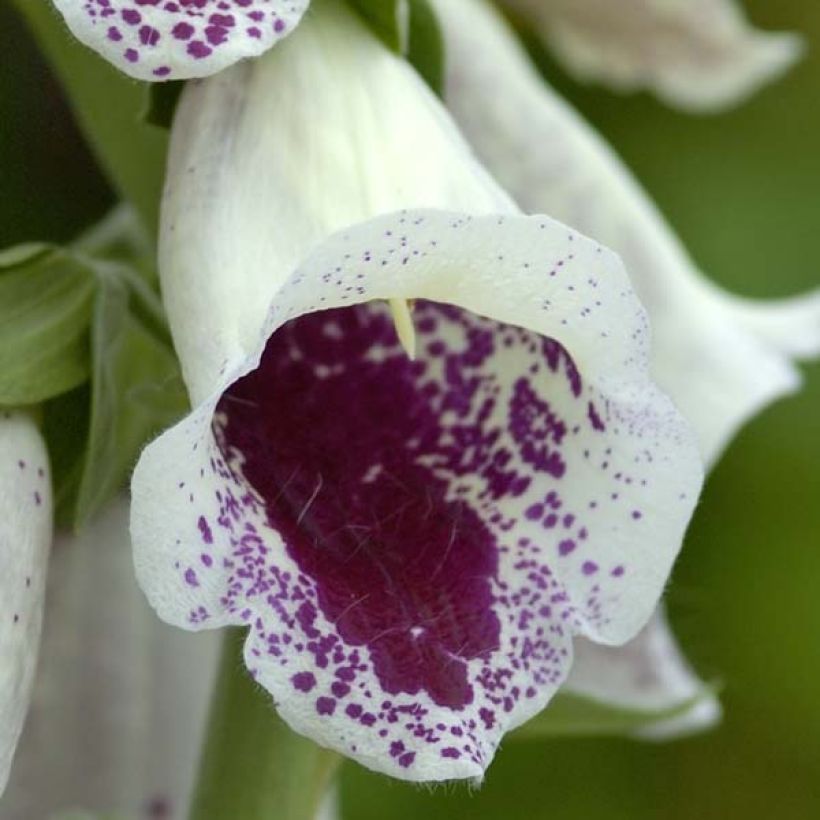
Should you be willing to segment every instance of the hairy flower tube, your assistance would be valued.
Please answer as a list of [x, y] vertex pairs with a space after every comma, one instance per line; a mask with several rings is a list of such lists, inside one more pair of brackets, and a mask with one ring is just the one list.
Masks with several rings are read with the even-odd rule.
[[[571, 670], [574, 635], [611, 645], [634, 637], [654, 610], [699, 491], [703, 471], [694, 436], [677, 410], [650, 380], [647, 318], [618, 259], [603, 247], [545, 216], [524, 217], [474, 160], [441, 106], [407, 65], [383, 48], [341, 4], [318, 4], [293, 37], [267, 56], [186, 88], [174, 125], [161, 231], [160, 264], [165, 303], [194, 410], [145, 449], [133, 476], [131, 524], [138, 580], [162, 618], [187, 630], [246, 625], [245, 663], [292, 728], [377, 770], [415, 781], [481, 777], [504, 734], [543, 709]], [[410, 360], [397, 337], [388, 302], [412, 303], [417, 356]]]

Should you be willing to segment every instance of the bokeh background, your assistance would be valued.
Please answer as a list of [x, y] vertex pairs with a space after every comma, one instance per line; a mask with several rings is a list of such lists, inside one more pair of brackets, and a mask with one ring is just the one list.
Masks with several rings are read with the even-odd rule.
[[[510, 743], [502, 748], [480, 792], [459, 786], [430, 789], [406, 786], [347, 764], [343, 772], [342, 797], [346, 816], [352, 820], [498, 818], [506, 820], [592, 820], [820, 818], [820, 365], [805, 367], [806, 387], [800, 395], [781, 401], [745, 428], [711, 476], [667, 594], [672, 621], [689, 656], [705, 679], [721, 681], [725, 716], [722, 726], [707, 734], [663, 745], [599, 738]], [[750, 17], [762, 28], [800, 30], [808, 41], [808, 54], [790, 74], [729, 113], [699, 117], [673, 112], [644, 95], [625, 97], [575, 85], [545, 59], [544, 68], [551, 80], [615, 146], [655, 198], [704, 271], [734, 292], [761, 297], [785, 296], [820, 284], [820, 4], [815, 0], [747, 0]], [[0, 4], [0, 247], [24, 240], [66, 240], [105, 211], [115, 198], [88, 152], [53, 77], [11, 9]]]

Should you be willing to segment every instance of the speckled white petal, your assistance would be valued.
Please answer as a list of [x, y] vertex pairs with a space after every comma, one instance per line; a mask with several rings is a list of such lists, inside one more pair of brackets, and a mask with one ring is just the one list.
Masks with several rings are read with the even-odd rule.
[[[226, 373], [212, 395], [144, 451], [133, 477], [132, 529], [138, 580], [162, 618], [189, 629], [247, 623], [246, 662], [291, 727], [380, 771], [411, 780], [481, 777], [502, 735], [543, 708], [569, 670], [572, 633], [611, 643], [627, 641], [646, 622], [656, 604], [698, 493], [702, 473], [693, 436], [674, 408], [649, 380], [646, 317], [616, 256], [548, 217], [466, 216], [438, 211], [408, 211], [375, 219], [336, 234], [310, 253], [277, 293], [256, 349]], [[416, 300], [419, 357], [410, 364], [393, 333], [386, 301], [393, 298]]]
[[128, 529], [128, 504], [119, 498], [78, 536], [58, 536], [51, 561], [41, 657], [30, 711], [8, 787], [0, 807], [4, 820], [42, 819], [71, 808], [130, 817], [159, 817], [183, 820], [197, 760], [218, 647], [216, 634], [190, 636], [159, 622], [136, 585]]
[[74, 35], [120, 70], [137, 79], [151, 81], [176, 80], [202, 77], [214, 74], [247, 57], [256, 57], [265, 52], [293, 30], [308, 7], [310, 0], [53, 0]]
[[[613, 248], [620, 254], [652, 322], [652, 371], [660, 386], [667, 390], [696, 429], [705, 459], [714, 461], [742, 423], [774, 399], [799, 387], [800, 377], [790, 358], [816, 356], [820, 350], [820, 300], [817, 293], [783, 302], [756, 303], [727, 295], [704, 280], [658, 211], [616, 155], [571, 108], [541, 81], [504, 21], [482, 0], [435, 0], [448, 39], [447, 103], [480, 157], [526, 211], [547, 212]], [[470, 26], [461, 24], [469, 16]]]
[[244, 63], [205, 81], [188, 85], [180, 101], [173, 129], [161, 224], [160, 263], [164, 299], [186, 382], [195, 404], [213, 391], [227, 362], [246, 356], [255, 345], [273, 295], [315, 244], [340, 228], [405, 207], [441, 207], [473, 213], [516, 212], [512, 203], [477, 163], [442, 106], [407, 63], [385, 49], [341, 2], [313, 10], [291, 38], [260, 60]]
[[531, 20], [557, 57], [579, 80], [600, 82], [618, 91], [650, 90], [671, 105], [695, 111], [717, 110], [742, 100], [789, 69], [803, 52], [803, 42], [797, 35], [759, 31], [748, 22], [736, 0], [546, 0], [503, 0], [504, 4]]
[[638, 736], [655, 739], [664, 739], [706, 729], [720, 718], [720, 705], [716, 698], [695, 674], [684, 658], [671, 631], [663, 611], [660, 607], [647, 625], [630, 642], [618, 647], [601, 646], [582, 638], [576, 639], [574, 664], [562, 690], [584, 696], [611, 706], [648, 711], [661, 711], [673, 709], [697, 698], [690, 708], [683, 713], [646, 726], [635, 732]]
[[0, 410], [0, 600], [2, 607], [0, 614], [0, 795], [5, 788], [16, 747], [29, 706], [39, 647], [46, 573], [52, 534], [51, 490], [48, 460], [43, 441], [33, 420], [23, 412]]

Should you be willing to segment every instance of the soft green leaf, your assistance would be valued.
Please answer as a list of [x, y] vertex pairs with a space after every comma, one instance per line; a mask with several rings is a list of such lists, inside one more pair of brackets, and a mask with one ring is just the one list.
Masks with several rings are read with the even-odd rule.
[[92, 370], [90, 416], [87, 438], [73, 519], [75, 527], [79, 528], [91, 518], [125, 483], [141, 449], [147, 441], [177, 419], [186, 409], [185, 394], [180, 382], [177, 362], [170, 347], [140, 319], [134, 307], [140, 298], [131, 287], [132, 282], [110, 269], [102, 273], [95, 300], [92, 324]]
[[409, 25], [407, 47], [407, 59], [437, 95], [442, 96], [444, 80], [444, 42], [440, 26], [435, 13], [428, 0], [407, 0], [409, 8]]
[[657, 723], [678, 717], [693, 708], [702, 698], [711, 696], [713, 690], [707, 689], [701, 694], [661, 710], [643, 710], [617, 707], [586, 697], [560, 692], [553, 698], [545, 709], [510, 735], [509, 740], [527, 740], [556, 737], [576, 736], [625, 735]]
[[67, 252], [42, 246], [29, 245], [5, 251], [0, 258], [0, 404], [35, 404], [74, 388], [89, 376], [88, 333], [95, 278], [85, 265]]

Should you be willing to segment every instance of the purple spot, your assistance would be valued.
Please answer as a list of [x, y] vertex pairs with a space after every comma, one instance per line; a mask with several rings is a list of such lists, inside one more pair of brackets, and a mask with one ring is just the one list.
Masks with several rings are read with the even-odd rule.
[[316, 686], [316, 680], [314, 674], [308, 671], [309, 672], [301, 672], [292, 676], [291, 681], [295, 689], [305, 693], [310, 691]]
[[199, 582], [196, 574], [193, 568], [188, 568], [184, 574], [184, 579], [186, 583], [190, 586], [195, 587], [199, 587]]
[[319, 715], [331, 715], [334, 713], [336, 705], [336, 700], [329, 697], [319, 697], [316, 701], [316, 710]]
[[598, 571], [598, 567], [597, 563], [588, 560], [583, 563], [582, 567], [582, 571], [584, 575], [592, 575]]
[[559, 543], [558, 548], [560, 556], [565, 556], [571, 553], [576, 547], [576, 542], [572, 539], [564, 539]]

